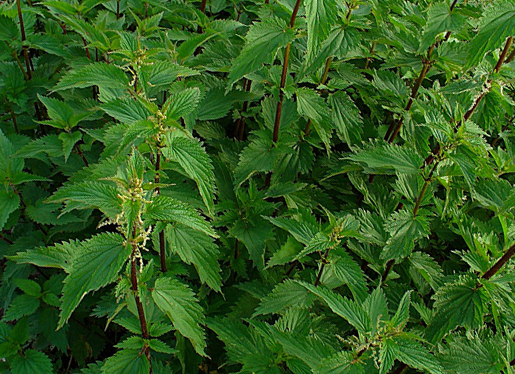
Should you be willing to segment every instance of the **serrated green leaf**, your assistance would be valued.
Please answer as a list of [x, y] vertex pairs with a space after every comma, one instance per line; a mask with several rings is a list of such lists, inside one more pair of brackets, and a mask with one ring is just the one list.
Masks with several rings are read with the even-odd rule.
[[171, 95], [163, 106], [164, 112], [168, 119], [179, 120], [179, 118], [183, 117], [191, 113], [197, 106], [199, 102], [200, 98], [200, 90], [197, 88], [188, 88], [178, 93]]
[[154, 288], [152, 292], [152, 297], [157, 305], [170, 319], [180, 334], [188, 338], [191, 342], [197, 353], [204, 356], [205, 354], [204, 350], [206, 346], [204, 332], [201, 326], [204, 321], [204, 315], [196, 297], [189, 287], [175, 279], [167, 277], [162, 277], [156, 280]]
[[487, 9], [484, 15], [481, 19], [479, 27], [479, 32], [471, 42], [468, 48], [468, 57], [464, 69], [468, 69], [476, 65], [482, 60], [486, 53], [494, 49], [501, 47], [508, 36], [513, 36], [515, 28], [515, 6], [512, 1], [506, 0], [503, 0], [492, 3]]
[[51, 197], [46, 201], [53, 203], [65, 202], [65, 207], [63, 213], [78, 209], [87, 209], [96, 208], [102, 211], [109, 217], [114, 219], [121, 211], [121, 205], [122, 201], [118, 194], [118, 190], [113, 186], [105, 183], [97, 182], [82, 182], [63, 186]]
[[310, 306], [313, 300], [313, 295], [304, 287], [302, 285], [291, 280], [286, 280], [286, 281], [277, 285], [270, 294], [265, 297], [261, 302], [259, 306], [255, 311], [254, 316], [264, 314], [277, 313], [287, 308], [294, 306], [302, 308], [306, 308]]
[[114, 89], [125, 90], [128, 86], [129, 81], [124, 71], [114, 64], [96, 63], [92, 63], [81, 68], [69, 71], [65, 76], [64, 75], [54, 89], [56, 91], [64, 90], [74, 88], [82, 88], [96, 86]]
[[275, 17], [271, 17], [259, 22], [254, 23], [250, 28], [246, 36], [246, 43], [243, 49], [233, 63], [229, 76], [229, 80], [228, 84], [231, 85], [240, 79], [245, 75], [253, 72], [257, 70], [265, 63], [270, 63], [273, 57], [279, 48], [283, 47], [293, 40], [294, 36], [294, 30], [289, 28], [285, 22]]
[[40, 301], [32, 296], [24, 294], [20, 295], [13, 299], [12, 303], [4, 314], [1, 320], [7, 322], [11, 321], [18, 320], [25, 316], [32, 315], [36, 311], [40, 304]]
[[51, 361], [45, 353], [31, 349], [27, 349], [23, 355], [18, 355], [13, 358], [11, 365], [11, 374], [47, 374], [53, 372], [52, 367]]
[[304, 5], [306, 13], [307, 27], [308, 36], [307, 47], [308, 57], [313, 54], [318, 52], [319, 47], [329, 34], [330, 31], [336, 20], [337, 14], [337, 3], [332, 1], [316, 0], [304, 0]]
[[163, 148], [163, 153], [166, 157], [175, 161], [182, 167], [189, 177], [193, 179], [197, 184], [200, 193], [210, 215], [214, 210], [214, 201], [215, 184], [213, 168], [211, 160], [201, 143], [195, 139], [189, 139], [177, 136], [168, 136], [166, 142], [167, 147]]
[[4, 189], [6, 188], [0, 188], [0, 231], [4, 226], [11, 213], [13, 213], [19, 207], [20, 203], [20, 199], [18, 195], [11, 191], [9, 192]]
[[218, 261], [218, 249], [212, 238], [205, 234], [181, 225], [174, 226], [168, 225], [165, 230], [165, 236], [169, 244], [172, 253], [177, 253], [185, 263], [194, 265], [200, 277], [201, 281], [205, 283], [215, 291], [220, 292], [222, 283], [220, 272], [221, 270]]
[[214, 238], [218, 237], [207, 221], [203, 218], [197, 210], [190, 205], [174, 199], [170, 197], [161, 195], [154, 198], [151, 203], [146, 205], [144, 217], [151, 220], [170, 222], [181, 224], [190, 228], [201, 232]]
[[95, 236], [88, 240], [78, 243], [77, 254], [72, 264], [69, 268], [69, 276], [64, 280], [63, 294], [61, 301], [61, 310], [58, 328], [61, 328], [67, 321], [74, 310], [87, 293], [94, 291], [111, 283], [115, 280], [119, 272], [129, 257], [131, 249], [124, 245], [124, 241], [122, 235], [106, 233]]
[[107, 359], [102, 368], [102, 374], [148, 374], [150, 370], [150, 365], [145, 355], [141, 354], [139, 350], [133, 350], [125, 349], [118, 352], [113, 356]]

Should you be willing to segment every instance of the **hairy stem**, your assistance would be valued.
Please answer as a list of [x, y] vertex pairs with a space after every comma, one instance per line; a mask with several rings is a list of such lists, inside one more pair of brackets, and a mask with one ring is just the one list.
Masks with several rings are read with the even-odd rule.
[[515, 253], [515, 245], [512, 245], [498, 261], [488, 270], [483, 274], [481, 278], [484, 279], [488, 280], [489, 279], [493, 276], [512, 258]]

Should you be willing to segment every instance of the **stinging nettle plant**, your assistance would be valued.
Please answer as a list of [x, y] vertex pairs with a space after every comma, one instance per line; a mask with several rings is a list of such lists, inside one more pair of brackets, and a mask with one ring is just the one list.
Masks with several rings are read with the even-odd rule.
[[3, 119], [0, 130], [0, 240], [1, 270], [0, 373], [64, 373], [103, 374], [192, 373], [397, 374], [401, 373], [506, 374], [515, 372], [515, 280], [512, 275], [515, 250], [515, 42], [515, 1], [307, 0], [250, 1], [80, 0], [25, 2], [18, 0], [0, 3], [0, 94]]

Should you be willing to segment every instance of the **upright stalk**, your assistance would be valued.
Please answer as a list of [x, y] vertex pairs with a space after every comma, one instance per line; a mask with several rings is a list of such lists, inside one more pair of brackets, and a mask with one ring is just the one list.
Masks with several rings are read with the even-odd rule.
[[[131, 290], [133, 291], [137, 308], [141, 331], [144, 339], [149, 339], [150, 337], [148, 331], [147, 322], [145, 316], [143, 305], [139, 295], [137, 275], [137, 247], [138, 246], [134, 245], [131, 255]], [[146, 357], [149, 363], [150, 367], [150, 374], [152, 373], [152, 366], [149, 346], [145, 344], [142, 352]], [[133, 237], [134, 235], [134, 230], [133, 231]]]
[[16, 0], [18, 15], [20, 24], [20, 28], [23, 45], [23, 51], [25, 62], [28, 79], [32, 79], [31, 67], [30, 69], [31, 64], [30, 59], [28, 52], [28, 46], [25, 45], [26, 37], [23, 18], [21, 7], [21, 0]]
[[[166, 251], [164, 231], [162, 230], [159, 234], [159, 247], [160, 259], [161, 271], [165, 274], [167, 270], [166, 263]], [[158, 148], [156, 154], [155, 171], [156, 175], [154, 180], [157, 186], [160, 182], [160, 175], [159, 175], [161, 167], [161, 151], [159, 147]], [[158, 195], [160, 192], [159, 186], [155, 188]]]
[[[279, 100], [276, 109], [275, 119], [274, 123], [273, 140], [274, 144], [278, 141], [279, 129], [284, 97], [283, 89], [285, 88], [286, 80], [287, 76], [289, 59], [291, 47], [291, 43], [288, 43], [286, 47], [284, 55], [284, 59], [282, 69], [281, 80], [279, 90]], [[300, 6], [301, 0], [297, 0], [293, 10], [289, 25], [292, 29]]]

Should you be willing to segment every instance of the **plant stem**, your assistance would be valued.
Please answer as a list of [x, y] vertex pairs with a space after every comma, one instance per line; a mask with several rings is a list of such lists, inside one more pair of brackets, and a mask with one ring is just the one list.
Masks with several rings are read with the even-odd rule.
[[[166, 250], [165, 241], [164, 230], [159, 232], [159, 247], [160, 259], [161, 271], [165, 274], [167, 270], [166, 263]], [[156, 184], [160, 184], [160, 180], [161, 160], [161, 151], [159, 145], [156, 154], [155, 170], [156, 174], [154, 180]], [[160, 188], [156, 187], [157, 194], [160, 194]]]
[[[137, 247], [134, 247], [131, 256], [131, 289], [134, 294], [141, 329], [142, 333], [144, 339], [149, 339], [149, 335], [143, 305], [139, 296], [138, 283], [137, 277], [136, 254]], [[152, 367], [149, 347], [146, 344], [143, 349], [142, 353], [144, 353], [150, 365], [150, 373], [152, 373]]]
[[327, 258], [331, 247], [330, 247], [328, 248], [327, 248], [324, 254], [322, 259], [322, 263], [316, 278], [314, 285], [316, 288], [320, 283], [321, 277], [323, 273], [325, 266], [327, 262]]
[[435, 162], [437, 163], [434, 163], [432, 168], [427, 178], [425, 178], [423, 187], [422, 188], [417, 199], [415, 206], [413, 210], [413, 216], [416, 217], [418, 213], [420, 207], [424, 196], [427, 191], [429, 184], [431, 181], [433, 175], [439, 162]]
[[494, 72], [497, 73], [499, 72], [501, 67], [505, 60], [508, 54], [510, 48], [513, 42], [513, 36], [509, 36], [507, 40], [504, 48], [494, 69]]
[[394, 259], [390, 259], [386, 264], [385, 267], [385, 271], [382, 276], [381, 279], [381, 284], [385, 282], [394, 265], [395, 265], [395, 261]]
[[[288, 43], [286, 47], [284, 55], [284, 59], [282, 69], [281, 80], [279, 90], [279, 100], [276, 109], [275, 119], [274, 123], [273, 142], [276, 143], [278, 139], [279, 130], [284, 96], [283, 90], [285, 86], [286, 82], [288, 68], [289, 58], [291, 47], [291, 43]], [[301, 0], [297, 0], [290, 19], [289, 26], [293, 28], [298, 11], [300, 6]]]
[[75, 148], [78, 154], [82, 160], [86, 167], [89, 167], [89, 164], [85, 156], [80, 147], [81, 146], [77, 144], [76, 143]]
[[[202, 0], [200, 7], [200, 11], [203, 13], [205, 13], [205, 9], [207, 4], [207, 0]], [[202, 29], [200, 25], [198, 25], [197, 29], [197, 33], [202, 33]]]
[[375, 49], [376, 43], [374, 40], [370, 49], [369, 54], [370, 56], [367, 57], [366, 62], [364, 68], [365, 69], [367, 69], [371, 60], [371, 55], [373, 55]]
[[17, 9], [19, 18], [22, 41], [24, 43], [23, 48], [23, 52], [27, 71], [27, 75], [29, 80], [32, 78], [30, 66], [31, 66], [30, 58], [28, 52], [28, 46], [25, 45], [26, 37], [23, 18], [21, 7], [21, 0], [16, 0]]
[[10, 111], [12, 120], [15, 130], [16, 133], [19, 134], [19, 131], [15, 114], [13, 109], [11, 105], [10, 107]]
[[480, 277], [484, 279], [488, 280], [498, 272], [511, 258], [515, 253], [515, 245], [512, 245], [498, 261], [488, 270]]
[[11, 245], [15, 243], [14, 242], [0, 234], [0, 238], [6, 242]]

